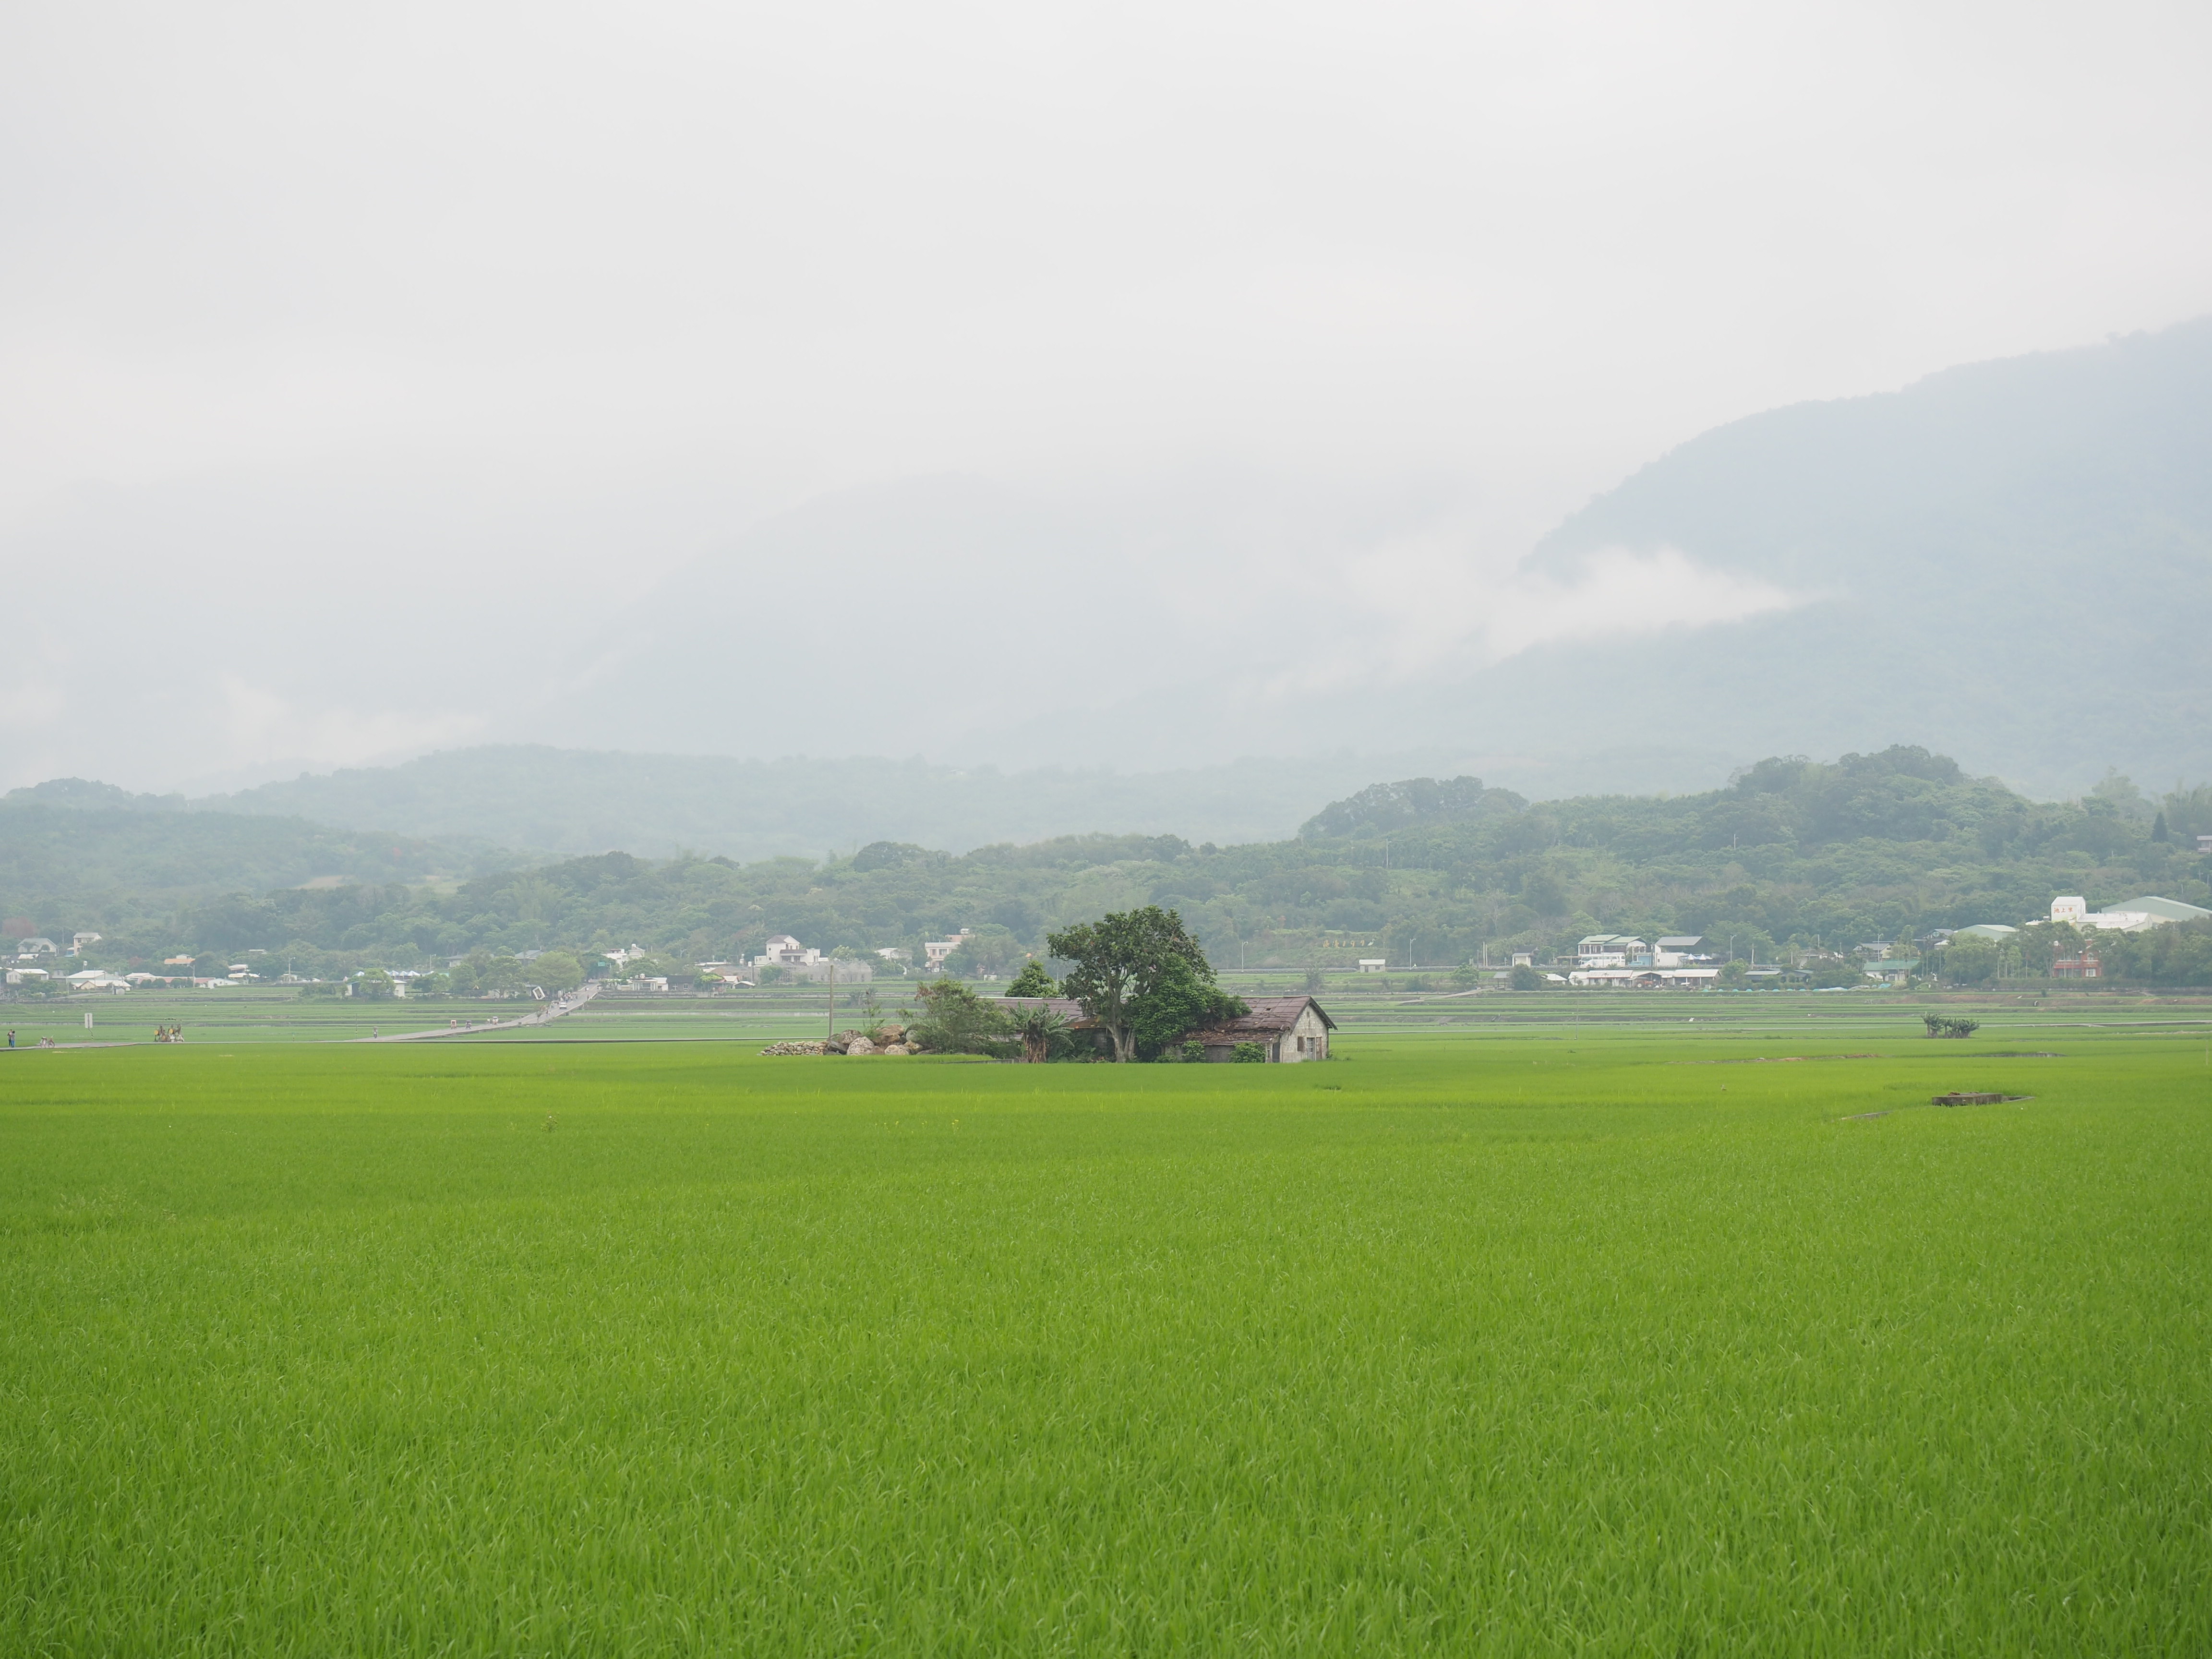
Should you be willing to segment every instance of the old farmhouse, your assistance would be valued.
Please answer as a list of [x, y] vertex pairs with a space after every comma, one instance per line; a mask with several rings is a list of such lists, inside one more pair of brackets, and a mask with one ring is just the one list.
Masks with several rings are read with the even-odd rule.
[[[1202, 1043], [1207, 1062], [1231, 1062], [1239, 1044], [1259, 1044], [1268, 1063], [1294, 1063], [1326, 1059], [1334, 1022], [1310, 995], [1248, 998], [1249, 1014], [1220, 1025], [1188, 1032], [1182, 1041]], [[1073, 999], [1006, 999], [1007, 1007], [1048, 1006], [1063, 1017], [1074, 1031], [1096, 1030], [1095, 1026]]]

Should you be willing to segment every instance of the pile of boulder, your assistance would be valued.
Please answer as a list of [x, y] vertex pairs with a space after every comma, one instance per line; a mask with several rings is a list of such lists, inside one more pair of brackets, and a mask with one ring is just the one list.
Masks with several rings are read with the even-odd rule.
[[910, 1041], [907, 1028], [894, 1024], [866, 1030], [842, 1030], [825, 1041], [788, 1041], [772, 1043], [760, 1052], [766, 1055], [817, 1055], [831, 1054], [855, 1056], [873, 1055], [908, 1055], [920, 1052], [919, 1044]]

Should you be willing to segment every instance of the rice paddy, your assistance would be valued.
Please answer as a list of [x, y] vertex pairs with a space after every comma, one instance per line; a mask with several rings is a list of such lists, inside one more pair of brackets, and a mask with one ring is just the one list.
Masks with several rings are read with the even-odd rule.
[[[11, 1654], [1133, 1653], [2205, 1653], [2212, 1642], [2212, 1056], [2200, 1018], [2136, 1025], [2015, 1016], [1966, 1042], [1929, 1042], [1904, 1006], [1838, 1035], [1534, 1025], [1344, 1036], [1341, 1059], [1308, 1066], [1027, 1067], [915, 1060], [765, 1060], [732, 1042], [207, 1041], [0, 1057], [0, 1648]], [[1948, 1110], [1925, 1103], [1952, 1090], [2027, 1097]]]

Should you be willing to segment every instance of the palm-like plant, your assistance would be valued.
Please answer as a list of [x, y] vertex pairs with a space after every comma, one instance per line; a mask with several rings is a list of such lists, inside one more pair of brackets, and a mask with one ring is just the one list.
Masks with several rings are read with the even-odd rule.
[[1022, 1042], [1024, 1060], [1029, 1063], [1045, 1063], [1054, 1043], [1063, 1038], [1070, 1029], [1066, 1018], [1042, 1001], [1011, 1011], [1012, 1032]]

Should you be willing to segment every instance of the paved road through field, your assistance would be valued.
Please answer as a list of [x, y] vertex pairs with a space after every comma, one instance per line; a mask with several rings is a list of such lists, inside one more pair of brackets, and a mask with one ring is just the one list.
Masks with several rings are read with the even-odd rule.
[[460, 1025], [352, 1039], [349, 1041], [391, 1042], [422, 1040], [544, 1025], [580, 1007], [598, 995], [604, 981], [589, 981], [577, 991], [565, 994], [548, 1002], [545, 1007], [532, 1014], [509, 1020], [481, 1022]]

